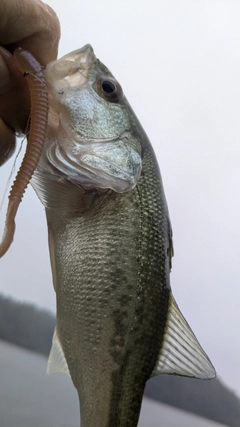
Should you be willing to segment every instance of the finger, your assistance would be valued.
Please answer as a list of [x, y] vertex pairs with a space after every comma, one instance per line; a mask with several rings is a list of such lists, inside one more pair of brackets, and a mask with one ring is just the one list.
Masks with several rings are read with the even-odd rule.
[[30, 106], [29, 88], [25, 78], [22, 75], [16, 66], [16, 64], [12, 54], [0, 47], [0, 116], [6, 124], [16, 132], [21, 133], [25, 131], [26, 124], [29, 116]]
[[11, 78], [9, 70], [4, 59], [1, 55], [1, 50], [0, 52], [0, 94], [6, 92], [8, 89], [11, 83]]
[[0, 45], [7, 47], [12, 52], [19, 46], [31, 52], [41, 64], [45, 66], [49, 61], [56, 59], [57, 55], [59, 38], [60, 38], [60, 26], [58, 18], [55, 12], [46, 4], [39, 0], [10, 0], [6, 1], [0, 1], [0, 14], [1, 18], [0, 35]]
[[16, 144], [16, 138], [13, 130], [8, 127], [0, 117], [0, 166], [1, 166], [11, 157], [14, 152]]

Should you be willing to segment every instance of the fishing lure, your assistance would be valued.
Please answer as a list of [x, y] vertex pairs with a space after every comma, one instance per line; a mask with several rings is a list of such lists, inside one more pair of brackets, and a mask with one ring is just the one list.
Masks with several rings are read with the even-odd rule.
[[2, 257], [8, 250], [13, 240], [15, 229], [15, 219], [18, 208], [24, 193], [38, 164], [41, 154], [47, 131], [48, 115], [48, 95], [45, 78], [41, 66], [31, 53], [20, 48], [14, 50], [14, 57], [18, 68], [28, 80], [30, 92], [31, 108], [30, 118], [31, 118], [30, 130], [28, 136], [28, 141], [25, 155], [10, 192], [5, 225], [2, 241], [0, 243], [0, 257]]

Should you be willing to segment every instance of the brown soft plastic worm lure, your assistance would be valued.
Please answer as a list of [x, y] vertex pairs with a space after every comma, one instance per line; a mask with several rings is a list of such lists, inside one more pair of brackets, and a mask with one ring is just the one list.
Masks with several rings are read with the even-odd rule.
[[17, 175], [10, 192], [6, 218], [5, 227], [2, 239], [0, 243], [0, 258], [6, 253], [13, 240], [15, 229], [15, 217], [24, 193], [38, 164], [41, 154], [46, 135], [48, 119], [48, 95], [45, 78], [42, 72], [42, 67], [32, 55], [32, 54], [20, 48], [14, 50], [14, 55], [16, 62], [18, 68], [28, 80], [30, 89], [31, 111], [31, 122], [26, 151], [25, 155]]

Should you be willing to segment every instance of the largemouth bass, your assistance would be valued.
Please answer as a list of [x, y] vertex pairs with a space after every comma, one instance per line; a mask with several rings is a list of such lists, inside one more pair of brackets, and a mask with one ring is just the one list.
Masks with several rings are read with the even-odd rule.
[[45, 207], [49, 234], [49, 245], [53, 279], [57, 300], [57, 323], [48, 364], [48, 373], [62, 372], [69, 373], [78, 392], [82, 427], [137, 427], [145, 383], [151, 376], [161, 374], [174, 374], [200, 378], [211, 378], [215, 376], [215, 370], [178, 308], [171, 291], [169, 277], [173, 252], [171, 224], [158, 165], [150, 142], [125, 97], [121, 87], [111, 73], [95, 56], [92, 47], [88, 45], [48, 65], [45, 72], [50, 98], [50, 107], [48, 136], [39, 164], [32, 180], [32, 185]]

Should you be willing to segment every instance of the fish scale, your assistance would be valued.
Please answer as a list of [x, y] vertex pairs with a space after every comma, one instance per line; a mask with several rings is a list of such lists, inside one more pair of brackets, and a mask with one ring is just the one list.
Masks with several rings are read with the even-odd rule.
[[215, 370], [178, 308], [172, 295], [169, 277], [173, 252], [171, 226], [161, 178], [155, 155], [146, 135], [123, 94], [121, 87], [109, 71], [95, 56], [91, 47], [88, 45], [48, 65], [45, 73], [51, 95], [50, 106], [55, 115], [50, 114], [48, 135], [40, 161], [32, 181], [32, 185], [46, 209], [48, 227], [50, 256], [57, 301], [57, 323], [47, 369], [48, 373], [69, 373], [79, 394], [81, 421], [81, 427], [137, 427], [145, 383], [151, 376], [165, 373], [206, 378], [215, 377]]
[[[160, 346], [156, 346], [156, 337], [162, 337], [168, 308], [169, 291], [162, 292], [166, 273], [161, 271], [161, 263], [155, 261], [166, 257], [166, 243], [158, 238], [162, 233], [166, 234], [162, 199], [160, 199], [158, 170], [155, 163], [155, 178], [158, 182], [154, 193], [151, 184], [152, 176], [149, 181], [144, 179], [149, 161], [147, 157], [143, 159], [143, 173], [138, 185], [132, 192], [121, 194], [109, 193], [104, 200], [104, 206], [98, 206], [83, 216], [79, 216], [78, 211], [69, 222], [68, 217], [56, 215], [51, 209], [47, 210], [48, 225], [54, 233], [57, 277], [57, 329], [75, 386], [81, 385], [80, 402], [88, 402], [88, 388], [95, 393], [95, 399], [100, 402], [95, 408], [97, 416], [102, 419], [102, 425], [98, 420], [98, 426], [131, 426], [136, 425], [140, 408], [144, 386], [154, 367]], [[108, 381], [105, 371], [102, 379], [95, 378], [103, 363], [113, 366], [108, 373]], [[86, 426], [93, 426], [96, 420], [92, 407], [86, 415]], [[107, 417], [99, 416], [108, 395], [111, 395], [111, 404], [103, 410]], [[76, 353], [72, 346], [79, 347], [79, 360], [72, 359], [71, 355]], [[98, 385], [104, 382], [104, 389], [101, 385], [102, 400], [98, 395]], [[81, 411], [83, 418], [86, 410], [82, 404]], [[149, 317], [149, 309], [153, 315]], [[66, 278], [65, 271], [69, 272]]]

